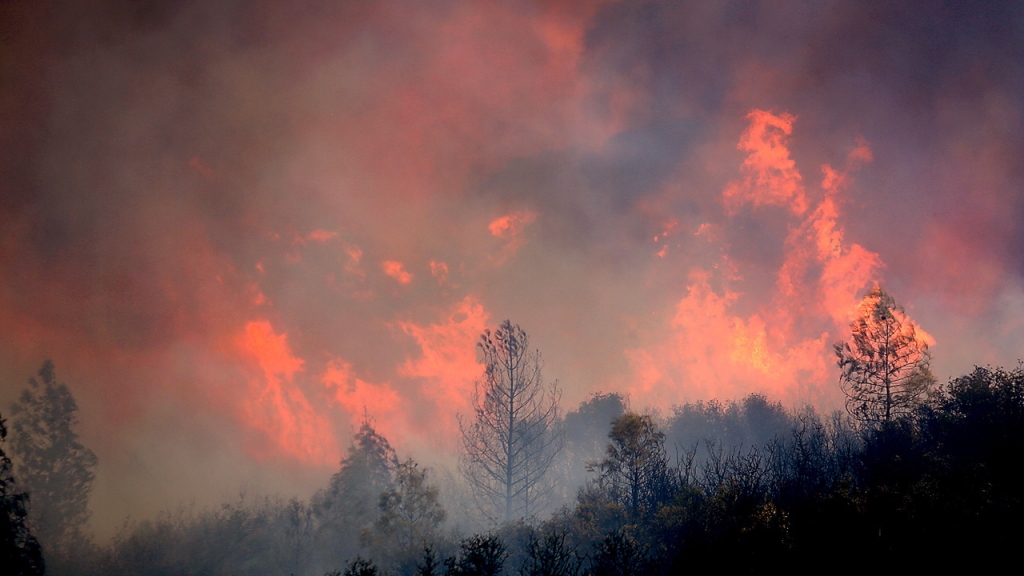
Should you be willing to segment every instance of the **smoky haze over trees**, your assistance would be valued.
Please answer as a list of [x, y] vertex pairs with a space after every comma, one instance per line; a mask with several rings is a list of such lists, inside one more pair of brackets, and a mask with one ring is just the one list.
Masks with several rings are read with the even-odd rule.
[[362, 549], [360, 540], [377, 521], [380, 515], [378, 505], [381, 494], [394, 489], [393, 475], [399, 468], [397, 456], [389, 442], [375, 430], [370, 423], [364, 421], [352, 442], [347, 456], [342, 460], [340, 470], [332, 476], [327, 487], [314, 495], [310, 505], [317, 521], [314, 536], [315, 549], [324, 557], [318, 559], [321, 563], [339, 565]]
[[[671, 573], [900, 569], [1008, 556], [1020, 549], [1020, 358], [1024, 333], [1024, 2], [892, 2], [777, 0], [769, 2], [415, 0], [224, 2], [192, 0], [25, 0], [0, 2], [0, 408], [7, 421], [5, 486], [15, 543], [37, 535], [49, 573], [153, 575], [496, 572]], [[544, 384], [559, 377], [564, 395], [551, 429], [566, 440], [548, 467], [526, 465], [538, 488], [508, 509], [509, 481], [491, 498], [478, 498], [456, 466], [461, 435], [476, 423], [473, 384], [487, 385], [478, 335], [514, 316], [544, 355]], [[68, 512], [77, 554], [47, 536], [46, 494], [36, 493], [13, 445], [21, 440], [11, 405], [47, 356], [77, 402], [79, 444], [98, 454], [84, 524]], [[886, 361], [901, 355], [884, 336], [898, 312], [865, 321], [863, 350], [848, 330], [860, 295], [882, 279], [919, 325], [939, 380], [923, 390]], [[644, 427], [612, 429], [627, 415], [650, 416]], [[629, 476], [632, 461], [662, 470], [659, 474]], [[491, 522], [465, 510], [487, 500]]]
[[76, 430], [79, 408], [66, 385], [57, 382], [54, 362], [47, 360], [14, 405], [11, 411], [12, 433], [11, 450], [17, 461], [17, 468], [22, 484], [31, 493], [31, 525], [52, 565], [60, 565], [85, 552], [88, 546], [87, 537], [83, 531], [89, 517], [88, 502], [97, 463], [96, 455], [80, 443]]
[[[496, 520], [476, 534], [448, 514], [459, 502], [443, 499], [433, 471], [399, 454], [368, 418], [363, 420], [335, 474], [308, 500], [241, 494], [237, 500], [215, 508], [182, 507], [150, 519], [127, 522], [109, 545], [92, 545], [82, 525], [75, 525], [79, 555], [39, 545], [32, 534], [37, 522], [29, 493], [11, 475], [19, 469], [0, 451], [1, 542], [6, 566], [14, 566], [17, 574], [40, 574], [49, 555], [59, 560], [45, 566], [51, 574], [150, 576], [189, 574], [232, 575], [490, 575], [675, 574], [688, 570], [749, 572], [782, 565], [796, 572], [816, 570], [853, 550], [868, 565], [928, 569], [968, 560], [979, 566], [1011, 559], [1024, 532], [1017, 521], [1024, 512], [1017, 469], [1024, 452], [1024, 367], [979, 368], [890, 413], [889, 421], [860, 421], [840, 412], [825, 415], [809, 407], [790, 411], [766, 396], [754, 394], [737, 400], [695, 402], [679, 405], [664, 417], [634, 412], [618, 394], [595, 394], [561, 418], [553, 396], [541, 395], [552, 433], [564, 434], [566, 453], [553, 456], [551, 484], [558, 493], [572, 493], [562, 507], [547, 514]], [[73, 425], [76, 404], [48, 361], [19, 401], [20, 415], [52, 412], [61, 416], [47, 420]], [[539, 357], [527, 352], [525, 334], [508, 321], [483, 340], [500, 367], [510, 349], [519, 360], [504, 366], [531, 368], [529, 382], [540, 383]], [[96, 459], [75, 440], [79, 464], [89, 469]], [[23, 425], [26, 435], [48, 429]], [[7, 430], [0, 419], [0, 449]], [[499, 385], [493, 375], [480, 385]], [[60, 399], [48, 408], [44, 398]]]
[[[849, 302], [880, 279], [940, 343], [932, 367], [941, 379], [969, 372], [970, 362], [1010, 365], [1024, 340], [1022, 206], [1024, 40], [1021, 2], [694, 2], [309, 1], [248, 3], [187, 0], [43, 0], [4, 3], [0, 25], [0, 354], [4, 416], [26, 380], [51, 353], [60, 378], [83, 376], [75, 391], [89, 448], [100, 455], [90, 523], [109, 534], [130, 514], [149, 516], [189, 499], [198, 478], [216, 478], [195, 500], [206, 507], [252, 477], [269, 490], [307, 497], [328, 483], [367, 405], [394, 446], [439, 451], [459, 439], [455, 413], [474, 420], [469, 391], [480, 370], [470, 339], [514, 316], [546, 358], [544, 376], [563, 382], [566, 413], [594, 391], [628, 393], [634, 412], [657, 406], [670, 462], [699, 443], [695, 466], [708, 457], [701, 433], [677, 449], [666, 421], [677, 403], [718, 398], [724, 411], [755, 391], [785, 405], [842, 406], [831, 343], [847, 336]], [[575, 487], [555, 485], [554, 502], [572, 502]], [[459, 510], [446, 506], [450, 522], [462, 522]], [[444, 468], [434, 478], [448, 494]]]

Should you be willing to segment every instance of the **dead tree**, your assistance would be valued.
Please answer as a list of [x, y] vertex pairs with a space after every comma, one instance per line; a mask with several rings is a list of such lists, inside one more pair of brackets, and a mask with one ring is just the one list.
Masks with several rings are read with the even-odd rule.
[[551, 490], [551, 483], [547, 482], [547, 473], [562, 446], [562, 437], [556, 426], [559, 416], [560, 391], [556, 382], [546, 386], [542, 378], [542, 363], [539, 351], [530, 349], [527, 335], [520, 327], [507, 320], [495, 332], [485, 331], [478, 345], [486, 367], [484, 377], [477, 382], [474, 398], [475, 419], [468, 423], [460, 418], [463, 451], [460, 460], [460, 468], [472, 489], [479, 508], [488, 519], [506, 521], [538, 514]]

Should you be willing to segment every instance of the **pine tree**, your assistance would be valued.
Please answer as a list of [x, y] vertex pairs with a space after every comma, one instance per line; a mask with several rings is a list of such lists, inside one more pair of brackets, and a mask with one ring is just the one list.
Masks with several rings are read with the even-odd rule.
[[847, 398], [846, 406], [849, 413], [859, 421], [871, 423], [887, 423], [911, 412], [921, 397], [936, 381], [929, 368], [931, 356], [927, 344], [919, 335], [916, 324], [907, 317], [904, 310], [888, 293], [876, 286], [862, 301], [857, 318], [851, 324], [852, 340], [834, 345], [838, 365], [841, 370], [840, 383]]
[[396, 453], [387, 440], [375, 430], [369, 420], [364, 420], [358, 432], [354, 437], [348, 453], [341, 463], [339, 471], [332, 476], [326, 489], [321, 490], [312, 498], [311, 506], [316, 522], [315, 547], [323, 562], [336, 565], [360, 551], [361, 542], [373, 527], [380, 514], [378, 503], [381, 494], [394, 488], [393, 475], [398, 465]]
[[96, 455], [81, 443], [74, 429], [77, 424], [77, 403], [65, 384], [57, 383], [53, 361], [47, 360], [38, 373], [39, 380], [31, 377], [28, 387], [14, 405], [12, 412], [12, 453], [16, 456], [18, 474], [31, 495], [30, 518], [37, 536], [48, 555], [66, 556], [81, 553], [81, 546], [86, 540], [83, 530], [89, 516], [88, 501], [97, 463]]

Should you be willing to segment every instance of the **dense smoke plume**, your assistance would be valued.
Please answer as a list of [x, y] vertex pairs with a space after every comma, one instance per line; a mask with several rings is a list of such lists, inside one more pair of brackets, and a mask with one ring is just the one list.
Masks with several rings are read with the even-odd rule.
[[449, 459], [458, 443], [456, 415], [470, 410], [470, 390], [482, 371], [475, 348], [480, 333], [508, 317], [522, 326], [543, 354], [545, 378], [559, 380], [569, 407], [599, 391], [627, 393], [636, 409], [761, 392], [788, 405], [842, 406], [831, 344], [848, 336], [849, 317], [867, 290], [881, 282], [927, 333], [939, 381], [968, 372], [974, 363], [1015, 364], [1024, 335], [1023, 220], [1024, 15], [1016, 2], [990, 2], [974, 6], [929, 3], [677, 2], [108, 2], [6, 2], [0, 10], [0, 407], [5, 407], [48, 357], [80, 401], [83, 441], [100, 457], [93, 518], [102, 530], [183, 500], [221, 501], [243, 484], [307, 495], [333, 472], [364, 415], [400, 450]]

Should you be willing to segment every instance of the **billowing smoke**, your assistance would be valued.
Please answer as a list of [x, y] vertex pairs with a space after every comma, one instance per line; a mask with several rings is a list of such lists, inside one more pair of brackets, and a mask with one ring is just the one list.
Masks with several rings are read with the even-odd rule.
[[474, 348], [481, 332], [508, 317], [522, 326], [543, 355], [545, 378], [560, 380], [567, 408], [597, 392], [627, 392], [635, 409], [761, 392], [788, 405], [841, 406], [832, 344], [844, 338], [861, 297], [880, 282], [934, 342], [934, 371], [941, 381], [984, 363], [1015, 364], [1024, 332], [1022, 191], [1024, 47], [1021, 7], [1007, 1], [967, 7], [928, 4], [599, 2], [96, 2], [8, 2], [0, 22], [0, 404], [5, 407], [47, 357], [80, 401], [83, 440], [100, 458], [93, 519], [104, 529], [183, 500], [223, 501], [243, 484], [306, 495], [325, 482], [364, 416], [402, 451], [449, 462], [458, 444], [457, 414], [468, 414], [474, 383], [483, 371]]

